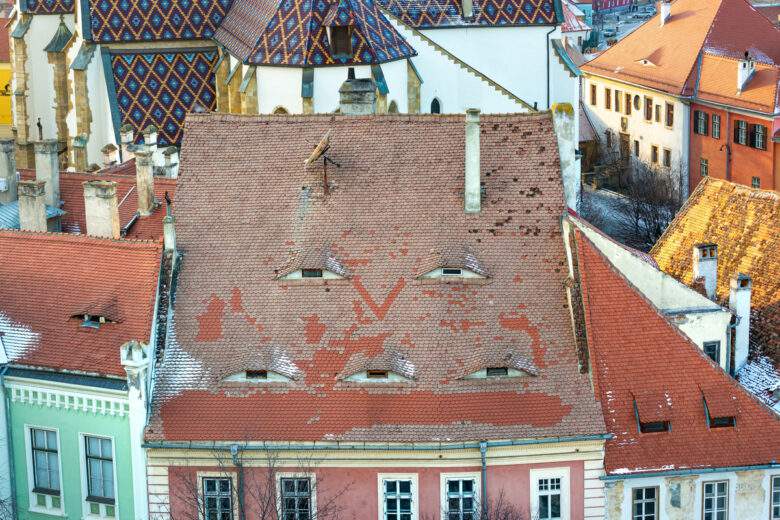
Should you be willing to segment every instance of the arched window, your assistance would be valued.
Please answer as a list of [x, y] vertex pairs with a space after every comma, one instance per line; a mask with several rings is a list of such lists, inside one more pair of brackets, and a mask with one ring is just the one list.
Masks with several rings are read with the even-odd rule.
[[440, 101], [436, 98], [434, 98], [431, 103], [431, 108], [430, 112], [433, 114], [440, 114], [441, 112], [441, 106]]
[[394, 100], [390, 102], [388, 109], [388, 113], [392, 113], [394, 114], [398, 113], [398, 107], [397, 102]]
[[288, 110], [282, 106], [278, 106], [273, 110], [273, 114], [281, 115], [288, 114], [289, 114]]

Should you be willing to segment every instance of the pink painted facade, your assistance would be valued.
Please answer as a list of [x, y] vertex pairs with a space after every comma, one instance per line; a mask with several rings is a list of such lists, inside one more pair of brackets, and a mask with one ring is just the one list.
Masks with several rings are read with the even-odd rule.
[[[386, 474], [416, 475], [418, 486], [412, 502], [417, 501], [420, 513], [414, 519], [425, 520], [442, 519], [442, 475], [465, 473], [480, 475], [480, 465], [449, 467], [318, 467], [309, 473], [315, 476], [314, 492], [319, 509], [336, 507], [340, 510], [339, 520], [363, 520], [381, 518], [379, 478]], [[567, 519], [581, 520], [585, 519], [585, 473], [583, 461], [512, 465], [487, 465], [487, 490], [489, 502], [494, 503], [502, 493], [504, 500], [523, 514], [522, 518], [531, 518], [531, 471], [566, 468], [568, 476], [568, 498], [563, 500], [569, 504]], [[169, 467], [170, 518], [197, 518], [196, 502], [192, 500], [193, 484], [206, 475], [221, 475], [237, 481], [235, 468], [229, 465], [221, 467]], [[244, 470], [245, 510], [247, 520], [268, 518], [258, 512], [263, 509], [257, 502], [264, 496], [270, 496], [265, 491], [276, 479], [269, 479], [267, 468], [247, 466]], [[282, 474], [301, 473], [300, 467], [276, 467], [275, 472]]]

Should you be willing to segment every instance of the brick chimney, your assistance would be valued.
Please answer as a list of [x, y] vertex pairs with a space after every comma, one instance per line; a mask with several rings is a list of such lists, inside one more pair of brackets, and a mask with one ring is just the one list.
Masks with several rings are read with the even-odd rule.
[[85, 213], [87, 229], [87, 234], [98, 237], [112, 238], [116, 239], [120, 237], [120, 228], [116, 188], [117, 184], [112, 181], [87, 181], [83, 183], [85, 203]]
[[107, 143], [101, 150], [103, 157], [103, 166], [106, 168], [118, 163], [118, 150], [116, 146], [112, 143]]
[[479, 213], [481, 210], [481, 186], [480, 163], [480, 110], [471, 108], [466, 111], [465, 138], [465, 182], [464, 197], [465, 213]]
[[734, 330], [734, 339], [735, 365], [733, 369], [734, 372], [738, 371], [747, 361], [749, 350], [751, 300], [752, 288], [752, 281], [749, 275], [739, 273], [731, 277], [730, 283], [729, 306], [736, 318], [736, 324]]
[[376, 86], [372, 78], [355, 78], [354, 68], [350, 67], [348, 70], [348, 78], [341, 86], [339, 90], [340, 98], [340, 110], [342, 114], [351, 115], [368, 115], [376, 113]]
[[692, 261], [693, 273], [693, 279], [703, 278], [706, 295], [710, 300], [715, 300], [717, 284], [717, 244], [706, 243], [708, 244], [697, 244], [693, 246], [693, 257]]
[[122, 161], [130, 161], [134, 156], [133, 149], [133, 145], [135, 137], [133, 126], [126, 124], [120, 128], [120, 137], [122, 152]]
[[755, 62], [750, 55], [748, 51], [745, 51], [743, 59], [738, 61], [737, 80], [737, 89], [738, 93], [741, 93], [747, 85], [755, 72]]
[[659, 10], [660, 15], [659, 17], [660, 25], [662, 28], [671, 16], [671, 0], [661, 0], [659, 3]]
[[20, 181], [18, 184], [18, 209], [19, 213], [20, 229], [31, 231], [39, 231], [44, 232], [48, 230], [46, 212], [46, 207], [45, 200], [46, 196], [45, 189], [45, 181]]
[[0, 203], [7, 203], [15, 201], [18, 195], [17, 190], [17, 176], [15, 156], [15, 144], [14, 140], [0, 140]]
[[153, 209], [154, 203], [154, 180], [153, 175], [152, 152], [145, 150], [138, 150], [135, 157], [136, 161], [136, 185], [138, 204], [138, 212], [142, 217], [150, 215]]
[[59, 158], [58, 159], [59, 146], [59, 142], [55, 139], [39, 141], [34, 143], [36, 180], [45, 182], [46, 196], [46, 205], [58, 208], [60, 207]]

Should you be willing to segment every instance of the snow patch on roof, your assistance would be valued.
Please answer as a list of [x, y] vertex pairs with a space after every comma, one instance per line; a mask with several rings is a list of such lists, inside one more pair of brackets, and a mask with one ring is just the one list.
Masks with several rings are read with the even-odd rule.
[[[737, 378], [741, 385], [754, 395], [761, 401], [771, 407], [775, 407], [780, 404], [780, 400], [774, 397], [773, 393], [780, 385], [780, 373], [775, 367], [771, 359], [767, 356], [761, 355], [750, 361], [737, 373]], [[774, 408], [779, 414], [780, 409]]]
[[0, 311], [0, 347], [0, 362], [14, 361], [23, 358], [27, 353], [36, 348], [39, 344], [40, 334], [34, 331], [28, 326], [16, 322]]

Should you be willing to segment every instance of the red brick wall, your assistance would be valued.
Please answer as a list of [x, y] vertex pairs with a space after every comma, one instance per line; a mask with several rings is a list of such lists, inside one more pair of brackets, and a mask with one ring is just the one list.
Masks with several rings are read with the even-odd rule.
[[[708, 159], [710, 177], [725, 179], [751, 187], [752, 177], [760, 177], [760, 188], [777, 189], [779, 180], [775, 178], [777, 155], [776, 146], [771, 141], [772, 121], [733, 113], [694, 103], [691, 107], [691, 132], [689, 162], [690, 160], [690, 190], [694, 189], [701, 179], [700, 170], [700, 158]], [[767, 127], [767, 150], [761, 150], [744, 145], [734, 143], [734, 123], [737, 119], [747, 121], [748, 124], [760, 124]], [[708, 135], [695, 134], [695, 113], [698, 109], [708, 114]], [[719, 139], [714, 139], [711, 134], [713, 113], [721, 116], [721, 134]], [[727, 178], [727, 162], [726, 143], [731, 149], [730, 174]]]

